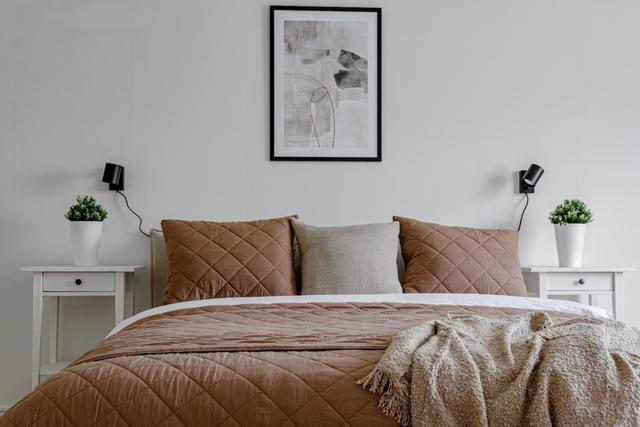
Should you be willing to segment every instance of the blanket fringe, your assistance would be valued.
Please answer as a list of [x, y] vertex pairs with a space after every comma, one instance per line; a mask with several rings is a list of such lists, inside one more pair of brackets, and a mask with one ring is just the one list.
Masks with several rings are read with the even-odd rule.
[[379, 407], [385, 415], [392, 417], [403, 426], [409, 426], [411, 422], [410, 405], [408, 383], [402, 378], [398, 379], [387, 371], [378, 366], [365, 377], [357, 382], [371, 392], [381, 395], [379, 402]]

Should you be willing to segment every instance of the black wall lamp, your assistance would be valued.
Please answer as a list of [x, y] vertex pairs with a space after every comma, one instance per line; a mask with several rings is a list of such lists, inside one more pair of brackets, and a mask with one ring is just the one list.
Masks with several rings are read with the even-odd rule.
[[109, 190], [115, 191], [122, 196], [128, 209], [138, 218], [139, 222], [138, 229], [144, 236], [150, 237], [150, 235], [142, 230], [142, 219], [130, 206], [127, 198], [124, 193], [125, 169], [123, 166], [111, 163], [106, 163], [103, 174], [102, 182], [109, 184]]
[[124, 189], [125, 174], [124, 173], [124, 167], [116, 164], [106, 162], [103, 175], [102, 182], [109, 184], [109, 190], [116, 191], [123, 191]]
[[537, 183], [540, 179], [544, 172], [543, 168], [536, 164], [531, 164], [527, 170], [519, 170], [519, 192], [526, 194], [530, 193], [534, 193], [535, 187]]
[[520, 231], [522, 224], [523, 218], [529, 203], [529, 194], [535, 192], [535, 187], [542, 176], [544, 172], [543, 168], [536, 164], [531, 164], [527, 170], [519, 170], [519, 193], [525, 194], [526, 199], [526, 203], [523, 209], [520, 219], [518, 227], [518, 231]]

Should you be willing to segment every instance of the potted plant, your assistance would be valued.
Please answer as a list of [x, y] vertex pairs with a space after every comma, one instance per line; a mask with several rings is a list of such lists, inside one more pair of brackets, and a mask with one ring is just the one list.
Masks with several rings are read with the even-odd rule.
[[98, 203], [94, 197], [88, 196], [81, 197], [77, 196], [75, 204], [71, 206], [65, 216], [70, 222], [71, 236], [73, 252], [74, 266], [94, 266], [98, 265], [98, 255], [103, 223], [107, 216], [107, 211]]
[[559, 265], [561, 267], [581, 267], [586, 229], [586, 225], [593, 221], [593, 216], [591, 211], [583, 201], [576, 199], [566, 200], [555, 208], [550, 214], [549, 219], [554, 226]]

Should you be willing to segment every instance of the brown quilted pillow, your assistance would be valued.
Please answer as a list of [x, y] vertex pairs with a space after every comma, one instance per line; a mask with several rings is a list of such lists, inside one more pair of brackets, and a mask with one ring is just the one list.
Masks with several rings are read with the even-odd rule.
[[518, 232], [514, 230], [499, 230], [453, 227], [423, 222], [413, 219], [394, 216], [393, 220], [400, 222], [400, 241], [403, 256], [406, 266], [403, 284], [404, 293], [474, 293], [504, 295], [526, 296], [527, 292], [523, 281], [517, 249]]
[[163, 300], [164, 304], [193, 300], [230, 297], [296, 295], [296, 286], [293, 263], [293, 236], [289, 217], [245, 222], [220, 222], [165, 220], [161, 223], [167, 250], [169, 265], [168, 283]]

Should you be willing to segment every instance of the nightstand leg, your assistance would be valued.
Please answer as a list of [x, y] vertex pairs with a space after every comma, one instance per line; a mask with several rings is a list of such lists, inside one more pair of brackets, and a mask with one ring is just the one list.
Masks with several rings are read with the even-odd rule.
[[549, 279], [547, 275], [548, 274], [538, 274], [537, 276], [538, 284], [537, 282], [538, 294], [538, 298], [544, 299], [548, 299], [548, 283]]
[[619, 321], [624, 321], [624, 288], [623, 273], [614, 273], [614, 283], [613, 306], [613, 310], [615, 319]]
[[125, 298], [125, 273], [121, 272], [117, 272], [115, 275], [115, 323], [116, 325], [120, 322], [125, 318], [124, 312]]
[[135, 311], [135, 284], [134, 275], [131, 273], [126, 273], [125, 278], [125, 305], [124, 312], [126, 318], [133, 316]]
[[43, 298], [42, 294], [43, 290], [43, 277], [42, 273], [34, 273], [33, 278], [33, 288], [32, 339], [32, 388], [37, 387], [39, 383], [40, 371], [40, 357], [41, 339], [42, 317]]
[[57, 362], [58, 342], [58, 331], [59, 309], [59, 297], [55, 296], [53, 297], [49, 297], [49, 363], [51, 364]]

